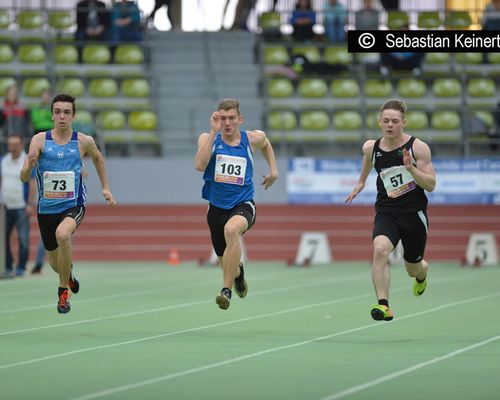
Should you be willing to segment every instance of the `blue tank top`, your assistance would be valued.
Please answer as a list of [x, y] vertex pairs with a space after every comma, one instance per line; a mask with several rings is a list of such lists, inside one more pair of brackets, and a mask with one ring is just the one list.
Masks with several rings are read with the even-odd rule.
[[212, 155], [208, 165], [204, 173], [203, 178], [205, 182], [202, 191], [202, 197], [215, 206], [224, 209], [232, 209], [237, 205], [244, 202], [253, 200], [254, 193], [253, 176], [253, 155], [246, 131], [240, 131], [241, 135], [240, 145], [234, 146], [227, 145], [222, 139], [220, 134], [217, 134], [212, 149]]
[[44, 147], [37, 164], [37, 183], [39, 196], [38, 211], [41, 214], [55, 214], [63, 212], [73, 207], [85, 204], [86, 196], [86, 189], [82, 179], [82, 163], [78, 146], [78, 131], [73, 131], [70, 141], [64, 145], [60, 145], [54, 142], [51, 131], [45, 132], [45, 142]]

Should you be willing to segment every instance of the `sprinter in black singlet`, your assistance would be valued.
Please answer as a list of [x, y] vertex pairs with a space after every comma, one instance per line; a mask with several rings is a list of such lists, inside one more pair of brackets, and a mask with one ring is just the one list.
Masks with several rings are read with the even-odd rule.
[[430, 192], [435, 189], [436, 179], [431, 159], [431, 151], [426, 143], [404, 132], [406, 105], [402, 100], [393, 99], [384, 103], [380, 109], [379, 122], [383, 136], [377, 140], [367, 140], [363, 146], [362, 169], [358, 183], [345, 201], [349, 204], [363, 189], [371, 168], [374, 167], [378, 174], [377, 183], [377, 197], [375, 205], [376, 213], [373, 232], [373, 248], [372, 277], [378, 301], [371, 309], [372, 319], [390, 321], [395, 317], [389, 307], [389, 287], [390, 281], [389, 256], [400, 240], [403, 246], [405, 266], [410, 277], [414, 278], [413, 291], [417, 297], [424, 293], [427, 283], [428, 263], [423, 260], [428, 228], [426, 191]]

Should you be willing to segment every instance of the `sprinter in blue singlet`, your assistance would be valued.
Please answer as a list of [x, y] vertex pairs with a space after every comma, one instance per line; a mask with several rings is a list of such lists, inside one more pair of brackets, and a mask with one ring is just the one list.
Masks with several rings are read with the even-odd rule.
[[248, 289], [241, 260], [241, 251], [240, 237], [255, 224], [256, 210], [254, 200], [254, 190], [253, 179], [254, 165], [253, 152], [257, 149], [261, 151], [269, 167], [269, 174], [265, 175], [262, 184], [266, 190], [274, 183], [278, 176], [278, 172], [274, 152], [265, 132], [259, 130], [247, 131], [240, 130], [240, 126], [243, 122], [243, 116], [240, 112], [240, 102], [235, 99], [225, 99], [219, 103], [217, 111], [212, 114], [210, 120], [210, 132], [201, 134], [198, 140], [198, 149], [195, 159], [195, 168], [203, 173], [204, 184], [201, 196], [209, 202], [207, 217], [213, 247], [223, 271], [223, 287], [215, 301], [221, 309], [229, 309], [233, 286], [238, 296], [242, 298], [246, 296]]
[[52, 100], [51, 109], [54, 128], [46, 132], [41, 132], [33, 136], [28, 153], [20, 177], [23, 182], [27, 182], [35, 166], [39, 196], [38, 207], [38, 222], [43, 243], [51, 266], [59, 276], [59, 284], [57, 309], [60, 314], [70, 312], [69, 293], [78, 293], [80, 286], [79, 282], [72, 273], [73, 253], [70, 238], [82, 221], [85, 213], [86, 190], [82, 178], [82, 157], [87, 155], [92, 159], [101, 183], [103, 196], [109, 205], [115, 205], [116, 201], [110, 192], [104, 160], [92, 137], [73, 130], [71, 125], [75, 115], [75, 97], [65, 94], [59, 94]]

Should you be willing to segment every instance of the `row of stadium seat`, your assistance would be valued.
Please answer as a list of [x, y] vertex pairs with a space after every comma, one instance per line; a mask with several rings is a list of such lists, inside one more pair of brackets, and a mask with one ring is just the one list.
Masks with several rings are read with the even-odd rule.
[[37, 31], [41, 29], [46, 24], [51, 28], [58, 30], [68, 29], [72, 27], [75, 22], [75, 17], [72, 10], [52, 10], [48, 11], [36, 10], [22, 10], [15, 11], [11, 9], [0, 9], [0, 29], [8, 29], [11, 25], [15, 23], [17, 29], [21, 29]]
[[[364, 118], [362, 113], [356, 110], [345, 110], [330, 112], [323, 109], [306, 109], [299, 111], [288, 109], [275, 109], [267, 112], [267, 126], [271, 132], [270, 136], [277, 138], [284, 137], [311, 138], [311, 131], [315, 139], [321, 137], [326, 139], [331, 138], [344, 141], [359, 141], [362, 137], [362, 131], [379, 132], [378, 111], [369, 111]], [[457, 110], [440, 110], [429, 112], [418, 110], [408, 112], [406, 116], [406, 128], [409, 132], [418, 131], [418, 136], [423, 138], [427, 137], [433, 140], [461, 141], [461, 124], [466, 122]], [[474, 117], [480, 120], [487, 129], [491, 128], [494, 123], [494, 118], [491, 112], [486, 110], [476, 110], [467, 118]], [[317, 132], [323, 132], [323, 136], [318, 136]]]
[[[266, 82], [266, 94], [270, 99], [298, 97], [319, 99], [331, 96], [340, 99], [353, 99], [357, 101], [360, 96], [379, 98], [389, 97], [395, 95], [410, 99], [421, 98], [431, 95], [436, 98], [455, 99], [458, 103], [463, 90], [461, 80], [454, 78], [436, 78], [428, 81], [417, 78], [402, 78], [396, 81], [394, 88], [390, 79], [368, 79], [360, 84], [356, 79], [351, 78], [327, 80], [320, 78], [307, 78], [301, 79], [295, 84], [288, 78], [269, 78]], [[496, 99], [498, 95], [496, 82], [490, 78], [476, 78], [469, 78], [465, 84], [465, 93], [472, 98]]]
[[[350, 65], [357, 61], [362, 63], [367, 54], [361, 54], [349, 53], [346, 46], [328, 46], [323, 47], [310, 45], [297, 44], [288, 46], [283, 45], [267, 44], [262, 47], [262, 58], [264, 65], [284, 65], [289, 63], [291, 56], [302, 55], [306, 57], [308, 61], [312, 63], [325, 62], [331, 64], [337, 64]], [[426, 53], [424, 59], [424, 63], [433, 64], [448, 64], [452, 61], [458, 64], [481, 64], [483, 61], [483, 53], [458, 53], [454, 54], [448, 53]], [[500, 53], [492, 53], [487, 53], [487, 61], [492, 64], [500, 64]]]
[[[55, 44], [53, 49], [48, 50], [46, 45], [38, 43], [34, 44], [20, 44], [16, 51], [11, 44], [5, 43], [0, 43], [0, 63], [4, 64], [18, 61], [23, 63], [34, 64], [42, 63], [48, 60], [52, 61], [57, 64], [75, 64], [79, 62], [79, 54], [77, 46], [70, 44]], [[142, 64], [144, 61], [144, 52], [140, 45], [132, 44], [121, 44], [116, 47], [113, 58], [111, 50], [106, 44], [85, 44], [82, 49], [82, 63], [87, 64], [107, 64], [111, 63], [120, 64]]]
[[[425, 29], [438, 29], [442, 28], [453, 29], [468, 29], [472, 23], [472, 18], [468, 11], [454, 10], [450, 10], [445, 12], [433, 11], [424, 11], [418, 12], [416, 19], [416, 24], [418, 28]], [[270, 32], [279, 31], [283, 24], [288, 23], [285, 19], [286, 15], [275, 12], [267, 12], [259, 15], [258, 25], [264, 34]], [[389, 11], [386, 13], [380, 13], [380, 15], [386, 17], [384, 22], [389, 30], [407, 29], [412, 21], [410, 19], [410, 14], [404, 11]]]

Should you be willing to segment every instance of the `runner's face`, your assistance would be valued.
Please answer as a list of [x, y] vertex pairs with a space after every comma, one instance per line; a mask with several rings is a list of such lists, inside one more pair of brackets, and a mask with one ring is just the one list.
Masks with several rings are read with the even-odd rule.
[[73, 107], [72, 103], [66, 102], [56, 102], [53, 106], [52, 118], [56, 127], [60, 129], [66, 129], [70, 127], [73, 120]]
[[396, 110], [387, 109], [383, 111], [380, 115], [379, 119], [379, 123], [385, 137], [394, 138], [402, 135], [403, 131], [406, 121], [403, 117], [401, 112]]
[[218, 110], [220, 116], [221, 124], [221, 129], [224, 134], [232, 134], [238, 131], [240, 126], [243, 121], [243, 116], [239, 115], [236, 109], [232, 109], [228, 110]]

